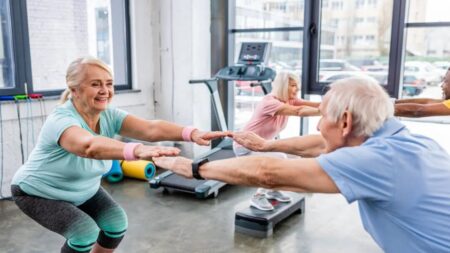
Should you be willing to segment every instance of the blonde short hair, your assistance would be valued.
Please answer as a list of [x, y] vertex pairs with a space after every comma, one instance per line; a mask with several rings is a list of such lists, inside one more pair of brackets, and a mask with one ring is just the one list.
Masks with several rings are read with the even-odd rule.
[[342, 79], [335, 82], [330, 85], [330, 89], [326, 95], [328, 99], [325, 110], [327, 119], [333, 122], [337, 122], [342, 116], [347, 109], [352, 115], [353, 122], [352, 131], [354, 136], [372, 136], [375, 131], [379, 129], [386, 120], [394, 116], [394, 106], [385, 90], [381, 86], [375, 79], [368, 77], [352, 77], [350, 78]]
[[286, 71], [280, 71], [276, 76], [272, 84], [272, 90], [271, 94], [283, 101], [288, 101], [289, 99], [288, 89], [289, 85], [289, 79], [290, 79], [294, 80], [300, 87], [300, 81], [299, 76], [292, 72]]
[[65, 91], [61, 95], [60, 100], [60, 104], [62, 104], [68, 100], [71, 94], [71, 88], [75, 88], [79, 86], [83, 81], [85, 77], [86, 67], [89, 65], [96, 66], [101, 68], [108, 72], [112, 78], [113, 74], [112, 71], [108, 65], [102, 61], [96, 58], [89, 56], [78, 58], [70, 63], [67, 69], [66, 74], [66, 81], [67, 87]]

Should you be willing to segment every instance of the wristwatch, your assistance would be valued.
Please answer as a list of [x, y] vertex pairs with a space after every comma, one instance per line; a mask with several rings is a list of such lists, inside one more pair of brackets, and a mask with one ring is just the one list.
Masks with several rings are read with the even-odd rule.
[[197, 159], [192, 162], [192, 174], [194, 178], [200, 180], [204, 180], [204, 179], [199, 173], [199, 167], [204, 164], [210, 161], [208, 159], [207, 157], [205, 157]]

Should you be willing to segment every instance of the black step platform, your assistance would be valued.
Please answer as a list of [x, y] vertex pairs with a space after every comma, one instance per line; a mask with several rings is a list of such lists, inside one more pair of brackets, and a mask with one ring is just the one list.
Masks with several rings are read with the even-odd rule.
[[241, 233], [256, 237], [265, 238], [272, 235], [274, 227], [280, 222], [294, 214], [303, 214], [305, 211], [305, 201], [304, 196], [296, 193], [285, 193], [291, 197], [292, 201], [288, 203], [282, 203], [275, 200], [270, 200], [275, 209], [271, 211], [263, 211], [249, 206], [235, 214], [235, 231]]
[[150, 187], [156, 189], [160, 187], [163, 187], [165, 191], [169, 192], [169, 189], [182, 192], [193, 194], [200, 199], [204, 199], [213, 196], [214, 198], [218, 196], [219, 190], [221, 188], [226, 184], [220, 181], [210, 180], [201, 180], [187, 179], [181, 176], [175, 174], [169, 171], [166, 171], [154, 179], [150, 180]]

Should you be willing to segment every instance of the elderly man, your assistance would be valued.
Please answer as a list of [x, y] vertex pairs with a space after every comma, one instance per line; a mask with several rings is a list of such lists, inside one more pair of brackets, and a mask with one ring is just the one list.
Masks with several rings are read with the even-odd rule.
[[255, 135], [247, 133], [238, 133], [234, 134], [234, 139], [250, 149], [261, 151], [280, 151], [309, 156], [320, 155], [316, 158], [282, 159], [255, 156], [208, 162], [202, 161], [193, 161], [180, 157], [169, 157], [155, 158], [156, 164], [186, 177], [214, 179], [235, 184], [304, 192], [341, 193], [349, 203], [358, 201], [362, 221], [365, 228], [381, 248], [387, 252], [450, 252], [450, 157], [434, 140], [418, 135], [413, 135], [397, 120], [393, 117], [393, 106], [384, 90], [373, 79], [359, 78], [351, 78], [334, 82], [319, 108], [322, 116], [318, 125], [321, 135], [300, 137], [275, 141], [265, 141]]
[[435, 116], [450, 115], [450, 67], [447, 71], [441, 86], [442, 87], [443, 99], [431, 99], [425, 98], [407, 99], [397, 100], [395, 106], [395, 116], [410, 117], [420, 117]]

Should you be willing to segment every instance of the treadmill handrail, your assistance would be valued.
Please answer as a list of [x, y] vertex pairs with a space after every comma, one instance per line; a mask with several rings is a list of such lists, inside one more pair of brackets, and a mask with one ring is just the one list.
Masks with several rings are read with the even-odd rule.
[[189, 83], [192, 84], [202, 83], [206, 85], [212, 97], [213, 103], [213, 105], [219, 128], [220, 131], [228, 131], [228, 129], [220, 98], [219, 96], [218, 87], [218, 81], [217, 77], [212, 79], [190, 80]]
[[199, 79], [189, 80], [189, 82], [190, 84], [201, 83], [213, 81], [214, 81], [218, 80], [215, 78], [212, 78], [208, 79]]
[[272, 80], [268, 79], [270, 80], [255, 82], [250, 83], [250, 87], [255, 87], [260, 86], [262, 88], [264, 95], [266, 95], [271, 92], [272, 88], [271, 83], [272, 85]]
[[218, 80], [217, 78], [214, 78], [210, 79], [205, 79], [189, 80], [189, 84], [194, 84], [201, 83], [205, 84], [212, 95], [217, 91], [218, 93]]

